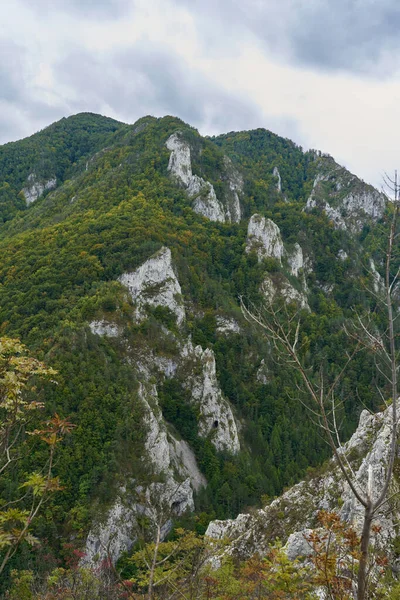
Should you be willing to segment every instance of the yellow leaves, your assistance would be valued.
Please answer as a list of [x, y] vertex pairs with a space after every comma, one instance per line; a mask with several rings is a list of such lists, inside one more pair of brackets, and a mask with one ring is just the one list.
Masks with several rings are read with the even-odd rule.
[[20, 489], [28, 488], [32, 490], [34, 496], [41, 496], [48, 492], [53, 492], [62, 489], [58, 477], [52, 478], [46, 477], [39, 473], [32, 473], [25, 482], [21, 484]]

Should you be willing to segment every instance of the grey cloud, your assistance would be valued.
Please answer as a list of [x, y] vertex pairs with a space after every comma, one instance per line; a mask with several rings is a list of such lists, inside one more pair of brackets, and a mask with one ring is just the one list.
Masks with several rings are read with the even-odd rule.
[[73, 105], [75, 110], [104, 110], [108, 105], [122, 120], [131, 122], [137, 118], [146, 114], [162, 115], [173, 114], [197, 127], [215, 131], [259, 126], [263, 119], [259, 109], [254, 103], [238, 94], [234, 95], [229, 94], [198, 72], [192, 69], [176, 55], [166, 52], [164, 48], [155, 48], [142, 42], [125, 51], [95, 56], [83, 50], [74, 52], [57, 65], [56, 71], [61, 83], [76, 91], [76, 99]]
[[25, 52], [24, 48], [11, 41], [0, 41], [0, 100], [10, 102], [14, 102], [23, 94], [24, 81], [23, 73], [24, 75]]
[[21, 0], [32, 9], [42, 13], [50, 14], [55, 12], [74, 13], [79, 13], [79, 15], [102, 18], [119, 18], [130, 11], [132, 3], [130, 0], [63, 0], [59, 2], [52, 0]]
[[67, 108], [62, 101], [58, 107], [51, 106], [48, 102], [41, 100], [32, 81], [32, 74], [28, 67], [28, 50], [15, 42], [3, 40], [0, 44], [0, 143], [23, 137], [32, 133], [32, 129], [37, 130], [48, 124], [52, 121], [63, 116]]
[[309, 0], [247, 0], [243, 2], [239, 0], [175, 0], [178, 5], [186, 6], [199, 19], [199, 32], [206, 31], [206, 22], [224, 37], [226, 29], [238, 32], [246, 30], [259, 38], [271, 54], [288, 61], [320, 69], [337, 69], [381, 77], [398, 70], [398, 64], [391, 55], [400, 49], [398, 32], [400, 25], [400, 6], [397, 0]]

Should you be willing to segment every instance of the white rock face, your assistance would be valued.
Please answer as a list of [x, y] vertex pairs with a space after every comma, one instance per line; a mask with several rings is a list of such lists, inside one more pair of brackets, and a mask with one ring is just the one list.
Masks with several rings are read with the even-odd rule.
[[272, 304], [280, 294], [288, 304], [295, 302], [301, 308], [310, 311], [310, 309], [305, 291], [299, 291], [293, 287], [291, 283], [285, 277], [281, 276], [278, 278], [276, 277], [277, 282], [267, 275], [261, 286], [261, 290], [265, 297], [268, 304]]
[[[334, 226], [338, 229], [347, 230], [347, 225], [339, 210], [332, 207], [330, 205], [328, 202], [325, 202], [322, 207], [326, 214], [329, 219], [333, 222]], [[307, 201], [306, 206], [304, 210], [309, 211], [314, 208], [320, 205], [313, 196], [313, 194], [311, 194]]]
[[338, 258], [343, 261], [347, 260], [348, 256], [347, 252], [346, 252], [342, 249], [340, 249], [338, 253]]
[[227, 335], [231, 333], [240, 333], [240, 327], [237, 322], [233, 319], [220, 316], [216, 317], [217, 327], [216, 332]]
[[[324, 211], [336, 228], [356, 232], [361, 231], [367, 219], [375, 222], [383, 217], [387, 202], [386, 197], [371, 186], [366, 184], [332, 161], [322, 164], [323, 170], [316, 177], [312, 191], [305, 208], [306, 211], [317, 207]], [[330, 187], [329, 202], [322, 187], [323, 182], [329, 182]]]
[[27, 179], [27, 185], [22, 191], [25, 197], [26, 203], [28, 206], [42, 196], [44, 192], [55, 188], [57, 184], [57, 179], [54, 177], [45, 182], [40, 182], [37, 178], [36, 173], [31, 173]]
[[285, 550], [287, 555], [290, 560], [294, 560], [300, 557], [307, 557], [313, 555], [313, 550], [312, 546], [308, 540], [308, 538], [313, 531], [310, 529], [306, 529], [300, 532], [296, 532], [290, 535], [285, 546]]
[[119, 281], [128, 288], [130, 295], [137, 306], [136, 313], [138, 320], [142, 320], [145, 316], [145, 305], [166, 307], [172, 311], [176, 316], [178, 325], [182, 324], [185, 318], [185, 312], [182, 299], [181, 287], [173, 269], [171, 256], [171, 252], [168, 248], [164, 247], [155, 254], [137, 269], [130, 273], [125, 273], [119, 277]]
[[373, 288], [375, 293], [378, 294], [382, 294], [384, 290], [384, 281], [382, 277], [378, 271], [376, 269], [375, 263], [371, 258], [370, 260], [370, 266], [373, 282]]
[[265, 359], [262, 359], [262, 360], [258, 369], [257, 370], [256, 374], [256, 378], [258, 382], [264, 385], [266, 385], [269, 381], [267, 368], [265, 364]]
[[133, 533], [135, 529], [136, 522], [134, 512], [131, 507], [125, 506], [121, 498], [118, 498], [108, 513], [104, 522], [96, 525], [90, 532], [86, 542], [85, 555], [82, 561], [84, 565], [94, 566], [102, 562], [109, 555], [114, 564], [122, 553], [122, 552], [127, 551], [131, 548], [135, 538]]
[[84, 563], [94, 566], [107, 557], [107, 550], [114, 563], [121, 554], [131, 548], [137, 537], [136, 518], [137, 514], [145, 514], [151, 519], [156, 520], [158, 507], [162, 507], [167, 514], [163, 529], [166, 536], [170, 528], [168, 512], [172, 515], [182, 515], [186, 510], [194, 511], [193, 491], [205, 486], [207, 482], [199, 469], [193, 452], [185, 441], [175, 439], [168, 431], [159, 407], [156, 386], [148, 382], [139, 384], [138, 393], [145, 409], [144, 424], [147, 430], [144, 461], [152, 466], [154, 475], [161, 478], [144, 489], [138, 485], [131, 493], [121, 488], [120, 494], [102, 521], [94, 525], [87, 539]]
[[[232, 541], [230, 548], [236, 550], [244, 556], [250, 556], [256, 551], [265, 552], [268, 546], [278, 538], [285, 544], [291, 559], [304, 554], [307, 548], [303, 537], [318, 527], [317, 514], [321, 509], [337, 512], [345, 522], [351, 523], [357, 532], [361, 532], [364, 509], [355, 498], [343, 477], [334, 459], [329, 462], [330, 468], [326, 474], [306, 482], [304, 481], [294, 486], [263, 509], [251, 515], [239, 515], [236, 520], [216, 521], [210, 523], [206, 533], [209, 537], [218, 538], [229, 537]], [[363, 496], [369, 488], [373, 499], [377, 499], [383, 487], [390, 445], [391, 429], [391, 407], [384, 412], [373, 415], [364, 410], [361, 414], [359, 424], [355, 433], [339, 452], [347, 457], [355, 474], [354, 479], [357, 487]], [[394, 499], [379, 510], [375, 522], [381, 526], [380, 538], [382, 542], [388, 544], [396, 535], [396, 525], [400, 517], [400, 507]], [[396, 476], [392, 481], [389, 497], [398, 492], [400, 487]]]
[[278, 260], [281, 265], [284, 254], [284, 248], [279, 227], [273, 221], [258, 214], [254, 214], [250, 219], [248, 227], [247, 238], [246, 252], [256, 250], [259, 261], [268, 258], [274, 258]]
[[297, 243], [295, 243], [294, 251], [288, 256], [288, 264], [292, 275], [298, 277], [300, 270], [304, 268], [304, 263], [303, 252], [301, 246]]
[[192, 368], [185, 379], [185, 387], [191, 392], [192, 400], [200, 410], [199, 436], [206, 437], [211, 433], [211, 441], [218, 450], [231, 452], [235, 455], [240, 449], [237, 427], [230, 404], [223, 398], [217, 379], [214, 352], [210, 349], [203, 350], [200, 346], [193, 347], [192, 343], [188, 342], [184, 348], [182, 354], [187, 357], [189, 363], [192, 363]]
[[274, 167], [273, 172], [273, 176], [277, 178], [277, 182], [276, 187], [278, 192], [282, 192], [282, 186], [281, 177], [279, 171], [277, 167]]
[[90, 329], [92, 333], [97, 335], [111, 337], [118, 337], [119, 333], [119, 328], [115, 323], [111, 323], [104, 320], [100, 320], [98, 321], [92, 321], [89, 325]]
[[199, 470], [194, 454], [189, 445], [183, 440], [177, 440], [170, 435], [170, 454], [172, 458], [172, 463], [181, 475], [184, 475], [190, 478], [190, 482], [192, 487], [196, 492], [207, 485], [207, 481], [203, 474]]
[[217, 198], [214, 188], [211, 184], [200, 177], [192, 174], [191, 157], [191, 152], [189, 144], [182, 139], [179, 134], [175, 133], [168, 138], [166, 145], [171, 152], [168, 169], [185, 188], [187, 193], [194, 201], [193, 206], [193, 210], [198, 213], [213, 221], [225, 222], [226, 221], [224, 208]]
[[230, 195], [226, 198], [227, 210], [227, 221], [234, 223], [239, 223], [241, 219], [242, 214], [240, 201], [240, 197], [243, 193], [244, 187], [244, 181], [242, 176], [238, 170], [234, 166], [231, 160], [226, 156], [224, 156], [224, 164], [226, 173], [224, 177], [229, 185]]

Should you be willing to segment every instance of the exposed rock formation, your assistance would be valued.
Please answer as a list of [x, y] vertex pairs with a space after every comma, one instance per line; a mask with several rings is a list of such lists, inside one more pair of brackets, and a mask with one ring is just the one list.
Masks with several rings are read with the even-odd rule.
[[194, 510], [193, 490], [197, 491], [207, 483], [199, 469], [193, 452], [185, 441], [177, 439], [168, 431], [159, 407], [156, 386], [147, 382], [139, 384], [139, 394], [145, 410], [144, 424], [147, 431], [144, 460], [153, 471], [156, 481], [144, 488], [135, 482], [131, 482], [131, 490], [121, 489], [118, 497], [105, 516], [95, 524], [87, 539], [84, 562], [92, 565], [97, 564], [109, 556], [115, 562], [123, 552], [129, 550], [137, 538], [137, 530], [136, 519], [138, 514], [146, 514], [155, 523], [161, 519], [165, 536], [170, 528], [170, 517]]
[[302, 275], [300, 283], [302, 290], [298, 291], [282, 273], [271, 275], [267, 275], [262, 285], [262, 290], [268, 302], [273, 302], [277, 294], [282, 295], [288, 303], [295, 302], [302, 308], [309, 310], [307, 299], [307, 288], [305, 278], [303, 273], [301, 273], [305, 263], [302, 249], [298, 243], [296, 243], [292, 252], [287, 252], [284, 246], [279, 228], [272, 220], [255, 213], [251, 218], [248, 227], [246, 252], [256, 251], [259, 261], [269, 258], [275, 258], [282, 266], [282, 259], [287, 258], [288, 267], [291, 275], [298, 277]]
[[[265, 508], [250, 515], [240, 515], [234, 520], [210, 522], [206, 534], [213, 538], [229, 537], [232, 541], [230, 548], [247, 557], [256, 551], [263, 551], [278, 538], [287, 545], [288, 553], [292, 559], [304, 553], [304, 535], [318, 526], [317, 515], [320, 510], [330, 510], [338, 512], [343, 520], [353, 525], [357, 532], [361, 531], [364, 509], [356, 500], [333, 459], [328, 464], [329, 468], [325, 474], [297, 484]], [[391, 407], [384, 412], [372, 415], [366, 411], [362, 412], [357, 430], [340, 452], [346, 456], [355, 474], [356, 485], [362, 492], [372, 481], [372, 496], [377, 499], [383, 486], [390, 444], [391, 428]], [[380, 536], [384, 543], [389, 545], [396, 535], [396, 528], [400, 515], [400, 505], [398, 497], [393, 494], [399, 491], [399, 482], [395, 473], [389, 494], [390, 500], [380, 509], [375, 523], [381, 526]]]
[[292, 253], [288, 255], [288, 264], [292, 275], [298, 277], [300, 270], [304, 268], [304, 263], [303, 252], [301, 246], [296, 242], [294, 249]]
[[244, 185], [244, 181], [242, 176], [238, 170], [234, 166], [231, 160], [226, 156], [224, 156], [224, 163], [225, 171], [223, 178], [229, 186], [229, 193], [226, 198], [227, 212], [227, 220], [233, 223], [239, 223], [241, 219], [242, 210], [241, 209], [240, 198], [243, 193]]
[[327, 216], [334, 224], [335, 228], [357, 232], [361, 231], [367, 220], [375, 222], [382, 218], [386, 207], [387, 200], [384, 194], [380, 193], [376, 189], [360, 180], [345, 169], [336, 164], [332, 158], [325, 158], [319, 165], [319, 171], [314, 183], [313, 189], [304, 210], [310, 210], [317, 208], [324, 210]]
[[181, 287], [173, 269], [171, 255], [171, 251], [167, 248], [163, 246], [160, 250], [133, 272], [125, 273], [119, 277], [119, 281], [128, 288], [130, 295], [137, 306], [136, 315], [139, 320], [145, 318], [145, 305], [166, 307], [176, 315], [178, 325], [181, 325], [185, 318], [185, 312], [182, 299], [181, 291]]
[[216, 376], [215, 356], [211, 349], [204, 350], [199, 346], [194, 347], [189, 341], [183, 349], [182, 356], [186, 358], [191, 368], [189, 372], [187, 362], [183, 367], [187, 373], [184, 386], [191, 392], [192, 400], [198, 407], [200, 413], [199, 430], [199, 435], [206, 437], [211, 434], [212, 442], [218, 450], [237, 453], [240, 449], [237, 427], [230, 404], [223, 398]]
[[119, 333], [118, 326], [114, 323], [110, 323], [104, 320], [95, 321], [90, 322], [89, 326], [93, 334], [104, 336], [113, 337], [118, 337]]
[[284, 254], [284, 247], [279, 228], [272, 220], [255, 213], [250, 219], [248, 226], [246, 252], [255, 250], [260, 261], [266, 258], [273, 258], [278, 260], [281, 265]]
[[382, 293], [384, 290], [384, 282], [382, 277], [378, 271], [376, 269], [375, 263], [371, 258], [370, 260], [370, 265], [373, 284], [373, 288], [375, 293], [378, 294]]
[[171, 173], [184, 187], [189, 197], [193, 199], [193, 210], [198, 213], [213, 221], [225, 222], [225, 212], [222, 205], [216, 196], [215, 190], [211, 184], [200, 177], [192, 174], [191, 157], [191, 152], [189, 144], [180, 137], [177, 133], [170, 136], [166, 143], [167, 148], [171, 151], [168, 168]]
[[299, 305], [300, 308], [310, 310], [307, 298], [306, 291], [300, 291], [293, 287], [286, 277], [281, 274], [275, 274], [273, 275], [267, 275], [262, 284], [261, 289], [268, 303], [272, 304], [278, 295], [282, 296], [288, 304], [293, 302]]
[[256, 377], [257, 381], [264, 385], [265, 385], [269, 382], [267, 366], [265, 364], [265, 359], [262, 359], [262, 360], [258, 369], [257, 368]]
[[274, 167], [273, 172], [273, 176], [277, 178], [276, 188], [278, 192], [282, 193], [282, 186], [281, 177], [279, 171], [277, 167]]
[[29, 205], [35, 201], [42, 196], [44, 192], [55, 188], [57, 184], [57, 179], [54, 177], [46, 181], [39, 181], [35, 173], [31, 173], [27, 179], [27, 185], [22, 191], [25, 197], [27, 205]]
[[217, 328], [216, 330], [218, 333], [227, 335], [231, 333], [240, 333], [240, 327], [238, 323], [233, 319], [225, 317], [219, 316], [216, 319], [217, 324]]

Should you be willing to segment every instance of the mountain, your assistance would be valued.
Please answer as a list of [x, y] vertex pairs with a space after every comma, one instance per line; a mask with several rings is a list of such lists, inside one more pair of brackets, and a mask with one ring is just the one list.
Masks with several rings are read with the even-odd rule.
[[[45, 387], [46, 412], [67, 416], [77, 426], [67, 442], [60, 447], [55, 468], [64, 488], [53, 501], [54, 523], [43, 517], [36, 526], [52, 555], [59, 558], [63, 539], [86, 548], [86, 560], [95, 564], [108, 549], [115, 560], [134, 543], [136, 518], [155, 497], [170, 505], [171, 514], [203, 532], [211, 519], [233, 518], [249, 506], [260, 506], [262, 496], [275, 497], [329, 457], [329, 450], [298, 399], [297, 378], [274, 359], [268, 339], [241, 315], [239, 296], [257, 305], [267, 298], [302, 310], [305, 355], [311, 370], [322, 365], [332, 374], [338, 373], [355, 342], [347, 338], [341, 325], [358, 311], [377, 308], [374, 298], [364, 292], [367, 285], [380, 289], [383, 258], [378, 241], [386, 238], [388, 208], [384, 196], [337, 164], [331, 157], [315, 151], [304, 152], [299, 146], [264, 129], [206, 137], [175, 117], [145, 117], [129, 126], [98, 115], [82, 114], [64, 119], [29, 138], [0, 147], [0, 319], [2, 335], [20, 337], [38, 357], [58, 371], [58, 385]], [[373, 384], [377, 380], [371, 356], [357, 353], [340, 387], [342, 433], [347, 438], [354, 432], [361, 410], [359, 397], [367, 408], [375, 411], [382, 402]], [[1, 485], [5, 499], [25, 469], [33, 469], [41, 448], [36, 449]]]

